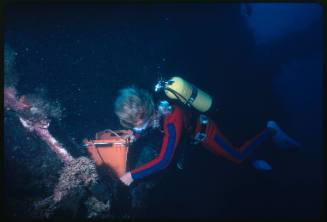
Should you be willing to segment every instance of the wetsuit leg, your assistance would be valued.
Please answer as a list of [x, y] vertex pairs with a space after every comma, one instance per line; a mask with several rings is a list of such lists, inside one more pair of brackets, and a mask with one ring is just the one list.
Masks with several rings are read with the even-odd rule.
[[[249, 156], [250, 156], [254, 149], [259, 145], [271, 137], [271, 132], [267, 129], [263, 130], [254, 137], [246, 142], [240, 147], [235, 147], [222, 133], [214, 122], [210, 118], [207, 126], [206, 131], [207, 136], [205, 140], [201, 142], [202, 145], [216, 154], [224, 157], [236, 163], [240, 163], [244, 160]], [[199, 125], [198, 123], [197, 129], [199, 129]]]

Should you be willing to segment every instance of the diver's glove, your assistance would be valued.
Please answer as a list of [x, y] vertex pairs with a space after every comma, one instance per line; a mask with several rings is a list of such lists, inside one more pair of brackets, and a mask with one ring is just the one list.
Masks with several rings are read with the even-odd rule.
[[124, 139], [130, 144], [136, 141], [139, 137], [139, 135], [135, 134], [132, 130], [128, 130], [128, 132], [123, 135], [120, 136]]
[[133, 181], [133, 179], [130, 172], [125, 173], [121, 178], [120, 176], [120, 180], [126, 185], [129, 186]]

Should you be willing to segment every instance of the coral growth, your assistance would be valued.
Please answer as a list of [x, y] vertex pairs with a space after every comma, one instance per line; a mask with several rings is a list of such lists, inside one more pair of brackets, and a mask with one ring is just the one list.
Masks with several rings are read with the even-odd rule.
[[54, 193], [54, 200], [57, 202], [64, 198], [68, 194], [79, 188], [83, 187], [87, 187], [95, 184], [98, 180], [98, 175], [96, 171], [96, 167], [94, 163], [89, 159], [85, 157], [81, 157], [74, 160], [67, 164], [60, 175], [59, 182], [55, 188]]

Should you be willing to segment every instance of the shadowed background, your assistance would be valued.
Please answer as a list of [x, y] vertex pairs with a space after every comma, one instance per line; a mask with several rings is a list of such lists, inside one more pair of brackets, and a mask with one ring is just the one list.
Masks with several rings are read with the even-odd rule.
[[[93, 137], [95, 132], [108, 128], [121, 128], [113, 111], [113, 103], [119, 89], [133, 84], [152, 90], [159, 76], [168, 78], [174, 75], [179, 75], [208, 93], [220, 103], [220, 111], [213, 117], [226, 135], [233, 143], [238, 145], [262, 129], [270, 118], [276, 120], [285, 131], [302, 143], [304, 147], [298, 151], [279, 151], [270, 142], [261, 147], [260, 153], [273, 167], [273, 171], [265, 173], [256, 171], [248, 164], [237, 166], [200, 148], [195, 149], [186, 170], [179, 171], [173, 166], [166, 170], [164, 181], [151, 192], [150, 208], [144, 212], [144, 216], [166, 217], [275, 218], [318, 218], [321, 214], [322, 204], [322, 8], [317, 4], [299, 3], [214, 4], [192, 4], [82, 5], [58, 4], [32, 5], [10, 5], [5, 12], [5, 42], [11, 46], [17, 55], [15, 65], [19, 80], [17, 87], [23, 95], [38, 88], [46, 91], [50, 100], [58, 100], [66, 110], [59, 127], [53, 127], [52, 132], [80, 144], [84, 137]], [[71, 152], [79, 152], [73, 146]]]

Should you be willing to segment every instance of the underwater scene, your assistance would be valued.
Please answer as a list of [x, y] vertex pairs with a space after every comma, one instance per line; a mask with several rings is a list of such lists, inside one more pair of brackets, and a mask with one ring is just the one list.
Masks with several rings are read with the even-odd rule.
[[323, 7], [315, 3], [109, 3], [16, 3], [6, 4], [4, 9], [4, 115], [3, 151], [4, 163], [4, 211], [7, 219], [111, 219], [166, 218], [189, 219], [293, 219], [316, 220], [324, 218], [323, 151]]

